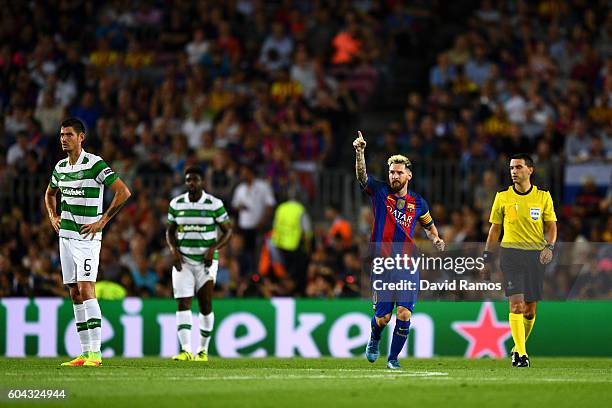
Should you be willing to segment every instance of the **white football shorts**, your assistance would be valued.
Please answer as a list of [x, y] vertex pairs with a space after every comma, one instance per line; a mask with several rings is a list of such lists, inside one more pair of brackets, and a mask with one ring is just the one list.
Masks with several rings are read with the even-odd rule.
[[101, 244], [101, 240], [79, 240], [62, 237], [59, 237], [59, 243], [60, 257], [63, 280], [64, 284], [71, 284], [80, 281], [85, 281], [96, 282], [98, 272]]
[[210, 280], [215, 283], [218, 270], [218, 260], [213, 260], [211, 266], [207, 267], [202, 263], [195, 263], [183, 257], [182, 270], [178, 272], [174, 266], [172, 269], [172, 278], [174, 298], [183, 298], [194, 297], [197, 292]]

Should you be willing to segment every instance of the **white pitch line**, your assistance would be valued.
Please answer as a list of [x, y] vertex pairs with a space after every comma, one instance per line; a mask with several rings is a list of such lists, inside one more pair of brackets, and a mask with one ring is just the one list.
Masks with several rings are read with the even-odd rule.
[[[353, 375], [342, 377], [336, 375], [324, 374], [288, 375], [269, 375], [257, 376], [253, 375], [217, 376], [193, 376], [191, 375], [183, 377], [179, 376], [165, 376], [153, 377], [156, 379], [188, 381], [224, 381], [233, 380], [242, 381], [265, 380], [306, 380], [331, 379], [342, 380], [365, 379], [396, 379], [404, 377], [409, 378], [423, 378], [430, 375], [410, 373], [403, 373], [399, 372], [385, 373]], [[82, 378], [73, 378], [67, 377], [60, 380], [63, 382], [71, 382], [82, 381]], [[129, 380], [141, 382], [142, 378], [130, 378], [122, 377], [115, 379], [123, 381]]]
[[[530, 383], [577, 383], [608, 384], [612, 383], [612, 380], [604, 379], [592, 379], [536, 378], [529, 378], [489, 377], [483, 378], [430, 375], [425, 376], [421, 374], [393, 372], [391, 373], [386, 373], [354, 375], [343, 377], [328, 374], [296, 375], [240, 376], [187, 376], [183, 377], [179, 376], [167, 376], [149, 377], [149, 379], [177, 380], [184, 381], [226, 381], [230, 380], [243, 381], [266, 380], [327, 380], [331, 379], [340, 380], [371, 379], [388, 379], [397, 380], [403, 378], [409, 378], [427, 380], [431, 381], [479, 383], [486, 382], [491, 382], [525, 384], [526, 381]], [[106, 378], [110, 380], [114, 379], [122, 381], [140, 381], [144, 379], [140, 378], [117, 376], [110, 376]], [[61, 382], [81, 382], [82, 378], [63, 377], [57, 380]]]
[[456, 377], [451, 376], [447, 377], [423, 377], [423, 379], [428, 380], [457, 381], [498, 382], [511, 383], [524, 384], [527, 382], [532, 383], [536, 382], [565, 383], [612, 383], [612, 379], [582, 379], [560, 378], [530, 378], [526, 377], [522, 378], [500, 377], [485, 377], [481, 378], [465, 377]]
[[[217, 381], [236, 380], [240, 381], [265, 380], [303, 380], [334, 379], [341, 380], [364, 379], [399, 379], [403, 377], [410, 378], [420, 378], [426, 380], [457, 382], [486, 382], [523, 383], [527, 382], [534, 383], [594, 383], [607, 384], [612, 383], [612, 378], [585, 379], [579, 378], [548, 378], [514, 377], [459, 377], [451, 375], [447, 372], [413, 371], [396, 371], [357, 369], [333, 369], [299, 368], [290, 371], [319, 372], [321, 374], [265, 374], [261, 375], [195, 376], [188, 374], [184, 376], [168, 376], [160, 375], [150, 376], [146, 378], [159, 379], [197, 381]], [[130, 372], [118, 373], [114, 371], [96, 370], [96, 377], [103, 377], [125, 381], [141, 381], [143, 377], [133, 378]], [[25, 377], [38, 377], [38, 373], [27, 374], [5, 372], [4, 376]], [[61, 377], [60, 381], [70, 382], [75, 381], [82, 381], [82, 378]], [[343, 377], [333, 373], [347, 373]], [[278, 371], [278, 369], [266, 369]]]
[[258, 376], [233, 376], [211, 377], [202, 376], [192, 377], [164, 377], [165, 379], [174, 380], [182, 380], [186, 379], [191, 380], [217, 381], [234, 380], [285, 380], [333, 379], [340, 380], [365, 379], [381, 379], [409, 377], [425, 377], [422, 375], [417, 375], [409, 373], [393, 373], [384, 375], [376, 374], [371, 374], [355, 375], [344, 377], [339, 377], [335, 375], [328, 375], [324, 374], [316, 375], [280, 375]]
[[[397, 371], [383, 370], [361, 369], [324, 369], [304, 368], [302, 369], [291, 369], [292, 372], [298, 371], [319, 372], [323, 375], [330, 375], [335, 372], [350, 373], [366, 373], [370, 375], [390, 376], [397, 375], [417, 377], [442, 376], [446, 376], [450, 374], [446, 372], [414, 371]], [[106, 371], [98, 370], [95, 375], [104, 375], [116, 377], [129, 377], [133, 374], [128, 372], [119, 373], [111, 371]], [[264, 374], [252, 377], [254, 378], [268, 378], [281, 375], [284, 379], [287, 376], [295, 376], [292, 374], [277, 374]], [[8, 372], [3, 375], [14, 376], [39, 376], [39, 373], [8, 373]], [[169, 378], [162, 375], [155, 375], [158, 377]], [[335, 374], [334, 378], [342, 378]], [[355, 376], [349, 375], [350, 379]], [[272, 369], [275, 371], [281, 371], [277, 369]], [[221, 377], [212, 377], [215, 378], [223, 378]]]
[[[341, 369], [309, 368], [296, 368], [294, 369], [289, 369], [292, 371], [310, 371], [333, 372], [360, 372], [371, 373], [377, 371], [370, 369]], [[419, 374], [428, 375], [447, 375], [450, 374], [446, 372], [426, 371], [412, 371], [402, 370], [401, 373]], [[381, 371], [380, 372], [391, 374], [397, 373], [397, 371]], [[277, 371], [280, 369], [270, 368], [266, 368], [266, 370], [273, 370]]]

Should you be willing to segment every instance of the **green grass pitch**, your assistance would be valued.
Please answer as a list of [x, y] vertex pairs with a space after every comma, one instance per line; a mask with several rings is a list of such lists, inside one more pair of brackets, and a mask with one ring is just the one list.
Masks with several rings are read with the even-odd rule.
[[[136, 407], [187, 406], [214, 407], [394, 407], [445, 407], [449, 406], [472, 407], [608, 407], [612, 400], [612, 358], [539, 358], [535, 357], [531, 369], [510, 368], [508, 360], [468, 360], [460, 358], [402, 359], [402, 372], [386, 370], [384, 358], [371, 365], [364, 359], [301, 359], [228, 359], [212, 358], [209, 363], [179, 362], [157, 358], [130, 359], [116, 358], [106, 359], [100, 368], [57, 367], [64, 359], [29, 358], [23, 359], [0, 358], [0, 406], [67, 406], [112, 408], [122, 406]], [[66, 389], [66, 398], [62, 400], [9, 400], [7, 396], [10, 389]]]

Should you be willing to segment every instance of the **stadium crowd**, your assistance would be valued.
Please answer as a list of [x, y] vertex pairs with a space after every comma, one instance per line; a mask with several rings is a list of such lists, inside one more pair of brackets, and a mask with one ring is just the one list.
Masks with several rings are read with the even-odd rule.
[[[360, 113], [372, 107], [377, 86], [395, 60], [398, 42], [414, 37], [439, 19], [441, 3], [416, 1], [409, 7], [400, 2], [330, 2], [282, 1], [275, 5], [260, 1], [182, 2], [109, 2], [101, 10], [93, 1], [5, 2], [0, 9], [0, 107], [3, 119], [0, 129], [0, 188], [4, 192], [0, 198], [0, 296], [67, 295], [61, 281], [56, 237], [42, 211], [28, 211], [24, 199], [40, 203], [52, 167], [61, 156], [57, 125], [66, 115], [82, 118], [89, 127], [84, 149], [101, 155], [130, 187], [134, 197], [105, 231], [98, 280], [116, 284], [121, 295], [171, 297], [171, 259], [163, 237], [169, 200], [182, 191], [182, 171], [194, 163], [205, 169], [206, 190], [222, 199], [239, 229], [221, 254], [216, 291], [217, 296], [258, 296], [291, 295], [315, 297], [368, 296], [363, 257], [372, 224], [367, 204], [357, 220], [346, 220], [332, 202], [321, 219], [314, 219], [295, 255], [277, 250], [270, 233], [277, 205], [294, 197], [309, 198], [316, 194], [312, 173], [340, 166], [352, 174], [352, 164], [338, 160], [349, 146]], [[447, 243], [482, 242], [486, 235], [489, 206], [503, 179], [498, 170], [510, 154], [520, 151], [534, 151], [539, 180], [560, 163], [612, 160], [612, 14], [603, 0], [594, 4], [579, 1], [493, 2], [485, 0], [440, 49], [432, 48], [428, 91], [409, 93], [401, 122], [391, 122], [383, 135], [371, 135], [366, 153], [369, 173], [385, 175], [386, 157], [400, 151], [416, 162], [455, 161], [465, 168], [479, 162], [491, 168], [472, 181], [473, 195], [462, 208], [449, 208], [442, 202], [430, 202], [436, 223]], [[587, 180], [573, 204], [556, 203], [560, 222], [560, 242], [612, 242], [611, 189], [606, 195]], [[552, 296], [612, 297], [612, 254], [601, 251], [584, 270], [594, 278], [576, 280], [576, 271], [550, 276], [547, 292]], [[25, 179], [43, 180], [41, 189], [24, 198], [14, 192]], [[245, 195], [260, 205], [248, 212], [239, 204]], [[282, 255], [291, 257], [300, 268], [286, 268]], [[257, 183], [258, 195], [248, 195]]]

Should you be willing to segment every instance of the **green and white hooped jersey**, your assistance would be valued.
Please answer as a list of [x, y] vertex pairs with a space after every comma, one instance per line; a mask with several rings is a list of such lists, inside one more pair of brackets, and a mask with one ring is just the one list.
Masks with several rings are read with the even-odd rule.
[[[177, 224], [177, 239], [179, 252], [184, 256], [193, 261], [199, 262], [203, 262], [204, 256], [208, 248], [215, 244], [217, 237], [217, 225], [225, 223], [229, 221], [229, 217], [225, 208], [221, 200], [203, 191], [202, 195], [198, 201], [194, 202], [189, 201], [188, 193], [184, 193], [171, 200], [168, 213], [168, 224]], [[214, 259], [218, 259], [218, 252], [215, 250]]]
[[[85, 239], [79, 232], [82, 225], [89, 224], [96, 222], [101, 218], [103, 207], [104, 186], [110, 186], [118, 177], [101, 157], [82, 151], [75, 165], [71, 165], [68, 158], [62, 160], [57, 163], [53, 171], [49, 185], [52, 188], [61, 190], [61, 220], [59, 236], [79, 240]], [[98, 232], [93, 239], [102, 240], [102, 232]]]

